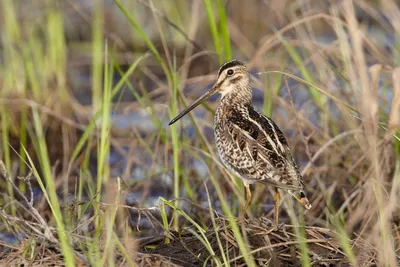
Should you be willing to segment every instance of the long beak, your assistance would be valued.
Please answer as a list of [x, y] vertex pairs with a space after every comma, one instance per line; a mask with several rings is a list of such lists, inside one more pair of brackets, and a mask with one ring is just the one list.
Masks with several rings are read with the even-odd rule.
[[192, 104], [173, 119], [169, 122], [169, 126], [173, 124], [180, 119], [189, 112], [206, 100], [214, 94], [217, 90], [217, 86], [216, 85], [206, 93], [199, 98]]

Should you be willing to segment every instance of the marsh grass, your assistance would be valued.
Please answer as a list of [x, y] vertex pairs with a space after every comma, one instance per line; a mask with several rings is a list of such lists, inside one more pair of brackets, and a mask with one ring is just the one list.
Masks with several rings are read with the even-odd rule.
[[[195, 262], [213, 266], [285, 264], [292, 260], [303, 266], [314, 266], [325, 263], [359, 266], [399, 266], [400, 132], [400, 72], [396, 64], [398, 60], [399, 10], [395, 2], [343, 1], [326, 9], [311, 0], [309, 10], [294, 0], [293, 9], [285, 10], [272, 0], [270, 6], [250, 1], [244, 6], [235, 1], [195, 1], [183, 4], [173, 0], [170, 6], [152, 1], [136, 1], [132, 4], [114, 0], [112, 13], [105, 8], [103, 1], [95, 1], [90, 18], [90, 44], [68, 39], [67, 12], [58, 5], [43, 1], [43, 16], [39, 19], [21, 15], [26, 7], [20, 2], [5, 0], [1, 2], [1, 63], [0, 67], [1, 161], [2, 188], [1, 231], [18, 236], [16, 244], [1, 242], [8, 251], [1, 256], [1, 262], [12, 264], [33, 263], [105, 266], [131, 266], [179, 263], [175, 250]], [[241, 59], [249, 65], [255, 90], [264, 94], [263, 100], [256, 99], [255, 104], [275, 120], [286, 134], [297, 162], [304, 162], [303, 172], [313, 209], [306, 212], [289, 197], [284, 197], [280, 217], [286, 226], [275, 233], [262, 235], [268, 224], [255, 223], [273, 215], [268, 186], [253, 188], [254, 200], [251, 206], [252, 221], [243, 223], [236, 219], [240, 205], [244, 200], [242, 183], [222, 166], [215, 151], [212, 135], [212, 114], [218, 101], [211, 101], [169, 128], [166, 123], [212, 83], [219, 64], [234, 57]], [[83, 105], [76, 99], [68, 79], [70, 55], [77, 51], [88, 54], [91, 104]], [[132, 112], [138, 117], [144, 115], [148, 121], [134, 124], [126, 131], [115, 126], [114, 115]], [[369, 31], [359, 14], [360, 9], [365, 19], [395, 40], [386, 47]], [[151, 241], [137, 238], [162, 233], [164, 238]], [[252, 13], [255, 9], [271, 15], [257, 18]], [[115, 151], [124, 159], [115, 164], [112, 156]], [[333, 40], [321, 40], [325, 31], [330, 32]], [[123, 96], [127, 90], [135, 101], [127, 101]], [[128, 203], [130, 194], [135, 194], [134, 204]], [[274, 18], [282, 27], [271, 26]], [[150, 131], [143, 130], [144, 123], [152, 127]], [[46, 253], [53, 261], [43, 261]], [[145, 219], [150, 226], [141, 226]], [[318, 246], [327, 250], [322, 253]]]

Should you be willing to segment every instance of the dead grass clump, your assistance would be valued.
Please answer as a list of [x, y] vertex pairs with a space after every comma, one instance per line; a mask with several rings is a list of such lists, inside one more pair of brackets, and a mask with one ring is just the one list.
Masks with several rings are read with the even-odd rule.
[[[330, 229], [318, 227], [305, 226], [306, 239], [302, 239], [294, 234], [294, 228], [299, 226], [285, 225], [278, 230], [268, 234], [266, 232], [271, 226], [271, 221], [265, 217], [259, 217], [261, 218], [248, 220], [240, 225], [245, 233], [250, 245], [251, 251], [258, 265], [263, 266], [268, 263], [271, 266], [301, 266], [301, 253], [299, 249], [300, 240], [303, 240], [308, 246], [312, 266], [351, 266], [348, 258], [337, 241], [337, 233]], [[144, 239], [141, 243], [140, 252], [152, 255], [157, 255], [168, 258], [174, 263], [180, 266], [213, 266], [213, 258], [196, 236], [189, 231], [184, 230], [180, 233], [173, 233], [173, 239], [170, 243], [166, 244], [164, 238]], [[229, 229], [227, 221], [219, 218], [218, 222], [219, 228], [218, 233], [225, 255], [228, 255], [230, 266], [243, 266], [245, 263], [239, 250], [238, 245], [231, 230]], [[360, 266], [369, 266], [377, 264], [376, 253], [376, 249], [361, 238], [350, 242], [358, 256], [357, 260]], [[205, 234], [217, 256], [221, 255], [215, 230], [210, 230]]]
[[[0, 264], [3, 266], [65, 266], [62, 256], [62, 254], [53, 248], [46, 246], [44, 243], [35, 245], [35, 248], [33, 249], [31, 240], [26, 239], [17, 246], [12, 249], [5, 257], [0, 259]], [[29, 253], [29, 257], [24, 257], [21, 255], [28, 255]]]

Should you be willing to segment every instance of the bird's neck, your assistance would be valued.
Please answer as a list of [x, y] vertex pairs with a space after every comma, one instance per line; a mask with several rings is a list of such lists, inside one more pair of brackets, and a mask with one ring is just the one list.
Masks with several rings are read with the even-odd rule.
[[251, 105], [252, 101], [252, 93], [251, 88], [245, 88], [247, 89], [241, 88], [243, 89], [233, 91], [223, 96], [216, 112], [218, 117], [224, 118], [228, 116], [229, 116], [232, 111], [241, 107]]
[[251, 104], [252, 100], [252, 91], [250, 85], [249, 87], [243, 88], [238, 88], [237, 90], [233, 90], [225, 95], [223, 95], [221, 101], [221, 105], [238, 105], [236, 104], [244, 105]]

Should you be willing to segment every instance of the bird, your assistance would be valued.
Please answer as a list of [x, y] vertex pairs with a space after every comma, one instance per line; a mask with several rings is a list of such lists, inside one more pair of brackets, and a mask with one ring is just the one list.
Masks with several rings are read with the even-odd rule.
[[242, 206], [242, 214], [246, 214], [249, 205], [252, 199], [250, 185], [258, 183], [274, 187], [274, 227], [278, 227], [279, 219], [280, 194], [278, 189], [288, 192], [307, 209], [311, 209], [311, 205], [304, 190], [304, 180], [294, 159], [289, 148], [288, 143], [284, 135], [273, 120], [259, 112], [252, 105], [252, 89], [249, 72], [245, 64], [237, 60], [227, 62], [221, 66], [218, 72], [217, 80], [213, 87], [170, 121], [170, 126], [214, 94], [219, 93], [221, 98], [214, 116], [214, 134], [217, 151], [224, 166], [242, 180], [245, 188], [245, 201]]

